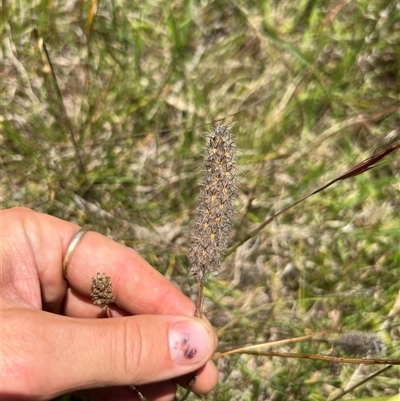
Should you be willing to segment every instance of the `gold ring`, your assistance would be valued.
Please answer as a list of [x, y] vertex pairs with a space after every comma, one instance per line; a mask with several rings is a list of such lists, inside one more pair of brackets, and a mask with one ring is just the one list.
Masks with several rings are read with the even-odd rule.
[[67, 280], [67, 276], [68, 268], [70, 261], [79, 243], [82, 239], [85, 234], [89, 231], [94, 231], [93, 226], [89, 225], [85, 225], [76, 233], [70, 242], [67, 249], [65, 256], [63, 260], [63, 275], [65, 280]]

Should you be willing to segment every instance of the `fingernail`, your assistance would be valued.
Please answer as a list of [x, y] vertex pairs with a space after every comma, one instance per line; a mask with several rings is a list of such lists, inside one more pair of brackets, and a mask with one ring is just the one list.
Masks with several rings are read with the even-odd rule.
[[185, 321], [173, 324], [170, 329], [169, 338], [170, 351], [172, 360], [178, 365], [190, 365], [195, 364], [202, 360], [206, 355], [208, 351], [210, 338], [210, 334], [203, 325], [194, 321]]

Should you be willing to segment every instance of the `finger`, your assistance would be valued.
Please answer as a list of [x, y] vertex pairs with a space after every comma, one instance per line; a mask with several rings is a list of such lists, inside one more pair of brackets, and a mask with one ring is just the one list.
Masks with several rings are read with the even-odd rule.
[[190, 385], [191, 391], [198, 394], [206, 394], [214, 388], [217, 383], [218, 375], [218, 371], [215, 365], [212, 361], [208, 361], [206, 365], [203, 366], [195, 372], [192, 372], [189, 374], [179, 378], [177, 380], [178, 385], [182, 387], [188, 389]]
[[140, 401], [142, 400], [140, 396], [135, 389], [127, 386], [122, 387], [110, 387], [92, 390], [87, 390], [75, 392], [77, 396], [85, 400], [94, 401]]
[[173, 400], [177, 390], [177, 386], [176, 382], [171, 380], [167, 380], [167, 381], [138, 386], [137, 388], [147, 401], [169, 401]]
[[[192, 392], [199, 394], [206, 394], [212, 390], [217, 384], [218, 380], [218, 370], [213, 361], [210, 360], [196, 372], [196, 377], [194, 382], [192, 386]], [[193, 375], [188, 375], [186, 380], [184, 381], [183, 386], [186, 388], [191, 380]]]
[[27, 208], [15, 208], [1, 211], [3, 247], [2, 251], [2, 288], [11, 288], [23, 299], [37, 308], [59, 313], [67, 285], [61, 272], [62, 256], [62, 250], [78, 228], [74, 225], [44, 214], [37, 213]]
[[[105, 309], [100, 309], [98, 305], [93, 304], [92, 300], [85, 296], [81, 294], [72, 288], [69, 288], [66, 293], [64, 300], [64, 306], [62, 312], [65, 316], [84, 318], [92, 318], [107, 317], [108, 315]], [[109, 304], [109, 309], [110, 317], [121, 317], [128, 316], [127, 312], [124, 311], [113, 304]]]
[[85, 295], [90, 296], [90, 292], [92, 279], [98, 272], [103, 273], [110, 277], [114, 292], [114, 302], [121, 308], [133, 314], [183, 314], [193, 316], [195, 308], [193, 302], [163, 276], [153, 268], [134, 250], [114, 242], [100, 234], [93, 232], [88, 232], [84, 237], [77, 248], [69, 265], [68, 272], [68, 282], [78, 291]]
[[[86, 241], [75, 252], [68, 271], [68, 281], [78, 290], [89, 297], [89, 288], [85, 281], [91, 281], [90, 275], [96, 276], [94, 266], [103, 264], [103, 272], [110, 277], [113, 284], [115, 302], [121, 309], [134, 314], [179, 314], [193, 316], [195, 307], [193, 302], [163, 276], [153, 268], [135, 251], [112, 241], [98, 233], [88, 232], [82, 242]], [[104, 265], [106, 260], [112, 260], [115, 262]], [[215, 333], [214, 342], [218, 341]], [[89, 251], [96, 248], [95, 253]], [[91, 268], [93, 273], [87, 273]], [[208, 322], [205, 316], [204, 320]]]
[[[196, 318], [185, 318], [181, 316], [138, 316], [115, 319], [79, 319], [44, 313], [35, 309], [24, 308], [3, 313], [3, 337], [9, 340], [2, 346], [2, 377], [4, 385], [4, 394], [16, 395], [7, 391], [20, 391], [21, 398], [25, 395], [50, 398], [67, 392], [99, 387], [139, 385], [172, 379], [198, 369], [210, 359], [216, 346], [212, 329], [209, 325]], [[52, 365], [57, 361], [57, 369], [48, 369]], [[26, 383], [25, 388], [21, 389], [20, 383]]]
[[[89, 300], [85, 297], [79, 294], [74, 294], [74, 290], [69, 289], [67, 295], [69, 308], [64, 312], [68, 316], [84, 318], [108, 317], [104, 310], [102, 311]], [[198, 370], [196, 380], [192, 388], [193, 392], [200, 394], [205, 394], [212, 390], [217, 383], [218, 373], [216, 366], [211, 360], [207, 364]], [[176, 383], [171, 381], [170, 383], [159, 383], [155, 386], [153, 385], [141, 386], [138, 388], [148, 401], [157, 400], [172, 399], [176, 391]], [[120, 317], [127, 316], [125, 312], [117, 308], [112, 307], [110, 312], [112, 317]], [[191, 374], [177, 382], [182, 386], [186, 388], [192, 378]]]
[[[40, 289], [45, 305], [55, 305], [54, 311], [57, 311], [57, 303], [61, 303], [65, 290], [65, 283], [62, 274], [60, 250], [64, 254], [72, 238], [79, 228], [75, 225], [47, 215], [43, 215], [23, 208], [6, 211], [2, 211], [3, 225], [3, 232], [7, 233], [7, 227], [10, 235], [3, 235], [10, 244], [11, 254], [17, 262], [16, 269], [2, 269], [6, 272], [11, 271], [21, 280], [21, 272], [17, 272], [18, 268], [22, 269], [23, 283], [37, 278], [36, 265], [37, 265], [42, 287], [28, 288], [21, 288], [17, 295], [22, 295], [32, 304], [39, 308], [40, 304], [36, 305], [35, 300], [40, 299]], [[149, 284], [162, 284], [155, 302], [147, 294], [146, 301], [139, 310], [147, 310], [162, 313], [179, 313], [193, 315], [194, 304], [171, 284], [155, 271], [134, 252], [105, 238], [101, 237], [106, 247], [111, 246], [111, 254], [105, 255], [106, 259], [100, 259], [100, 263], [91, 263], [90, 257], [83, 258], [80, 262], [76, 260], [77, 286], [88, 296], [90, 285], [84, 285], [82, 281], [87, 280], [91, 283], [91, 274], [83, 275], [84, 280], [80, 280], [78, 272], [84, 271], [86, 262], [89, 267], [98, 266], [103, 266], [115, 263], [122, 269], [121, 275], [122, 280], [131, 274], [132, 265], [138, 260], [141, 268], [141, 273]], [[207, 392], [207, 385], [201, 386], [197, 383], [208, 383], [215, 375], [216, 368], [212, 363], [208, 363], [197, 379], [194, 390], [200, 392]], [[135, 302], [130, 301], [129, 286], [121, 284], [122, 293], [128, 292], [127, 310], [135, 310]], [[74, 258], [79, 257], [80, 243]], [[19, 281], [15, 278], [10, 280], [18, 285]], [[135, 295], [141, 296], [140, 286]], [[135, 281], [140, 282], [140, 274]], [[93, 233], [87, 233], [86, 238]], [[149, 278], [145, 273], [149, 271]], [[93, 275], [97, 272], [94, 268]], [[22, 256], [20, 250], [24, 250]], [[116, 251], [118, 256], [114, 258]], [[3, 273], [3, 285], [5, 276]], [[33, 272], [31, 266], [35, 267]], [[166, 302], [161, 302], [164, 298]]]
[[[68, 266], [68, 283], [83, 295], [90, 297], [92, 279], [98, 272], [107, 274], [111, 279], [115, 295], [115, 302], [118, 306], [131, 314], [183, 314], [193, 316], [195, 308], [193, 302], [163, 276], [149, 265], [138, 253], [95, 232], [87, 232], [77, 246]], [[79, 229], [76, 225], [48, 215], [37, 213], [25, 208], [19, 208], [3, 211], [3, 233], [7, 236], [13, 250], [13, 257], [19, 259], [32, 276], [32, 264], [36, 266], [40, 279], [43, 303], [49, 307], [45, 310], [55, 311], [60, 308], [66, 287], [62, 272], [62, 260], [73, 237]], [[27, 258], [26, 248], [30, 250]]]

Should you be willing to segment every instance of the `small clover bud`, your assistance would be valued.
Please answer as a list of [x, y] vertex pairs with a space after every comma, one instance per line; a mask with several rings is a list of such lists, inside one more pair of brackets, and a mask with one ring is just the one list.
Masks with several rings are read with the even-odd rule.
[[111, 278], [103, 273], [104, 274], [97, 273], [97, 276], [92, 278], [91, 295], [93, 303], [103, 309], [107, 309], [107, 314], [109, 314], [108, 306], [114, 299], [113, 291], [111, 282]]

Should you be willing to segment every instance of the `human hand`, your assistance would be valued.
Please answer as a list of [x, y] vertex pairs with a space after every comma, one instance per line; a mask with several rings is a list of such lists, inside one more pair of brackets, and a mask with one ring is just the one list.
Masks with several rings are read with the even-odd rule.
[[[217, 341], [214, 331], [207, 321], [193, 318], [195, 306], [184, 294], [140, 257], [135, 251], [94, 232], [85, 233], [68, 264], [68, 286], [63, 277], [62, 262], [71, 239], [80, 228], [74, 224], [23, 208], [1, 210], [1, 313], [2, 317], [1, 364], [1, 398], [9, 400], [46, 400], [66, 393], [79, 391], [78, 395], [94, 400], [141, 400], [136, 391], [128, 386], [133, 385], [149, 400], [172, 400], [178, 384], [188, 384], [190, 372], [199, 371], [192, 390], [199, 394], [209, 392], [217, 383], [217, 369], [210, 359], [216, 347]], [[111, 277], [115, 302], [109, 306], [113, 319], [98, 319], [100, 309], [91, 302], [90, 295], [92, 279], [99, 272]], [[184, 357], [188, 346], [192, 355]]]

